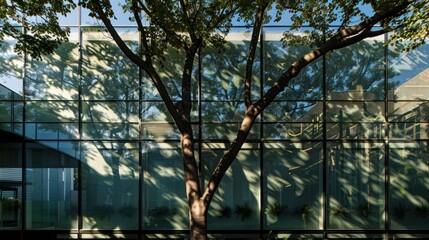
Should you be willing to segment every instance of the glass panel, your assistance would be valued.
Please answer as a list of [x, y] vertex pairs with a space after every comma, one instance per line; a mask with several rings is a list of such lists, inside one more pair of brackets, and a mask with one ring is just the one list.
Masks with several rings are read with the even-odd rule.
[[384, 112], [385, 114], [384, 102], [327, 102], [327, 122], [361, 122], [365, 123], [378, 122], [385, 122]]
[[[207, 123], [202, 125], [202, 133], [203, 139], [212, 139], [216, 140], [221, 139], [227, 139], [232, 140], [236, 138], [239, 130], [240, 126], [241, 123], [237, 122], [238, 123]], [[252, 127], [246, 140], [259, 139], [260, 128], [260, 124], [256, 123], [252, 126]]]
[[[159, 123], [156, 122], [152, 123], [142, 123], [141, 135], [142, 139], [147, 140], [167, 140], [165, 139], [172, 140], [179, 140], [180, 138], [180, 133], [178, 129], [174, 123]], [[192, 126], [194, 137], [196, 139], [198, 139], [199, 135], [199, 126], [196, 124]]]
[[[142, 121], [145, 122], [157, 121], [160, 122], [173, 122], [173, 119], [167, 109], [164, 103], [164, 102], [156, 100], [151, 100], [149, 101], [143, 101], [142, 106]], [[194, 122], [199, 121], [198, 113], [198, 109], [199, 105], [197, 101], [193, 101], [191, 102], [192, 106], [190, 114], [191, 116], [191, 121]]]
[[384, 145], [381, 143], [373, 143], [352, 142], [348, 143], [330, 143], [327, 147], [326, 159], [327, 165], [326, 169], [327, 173], [327, 192], [328, 228], [333, 229], [382, 229], [384, 226], [384, 186], [385, 182], [384, 175]]
[[26, 110], [26, 122], [78, 122], [78, 101], [27, 101]]
[[245, 111], [245, 106], [244, 102], [240, 101], [222, 101], [218, 102], [202, 102], [202, 118], [204, 122], [237, 122], [237, 121], [241, 122], [243, 118]]
[[27, 143], [26, 154], [27, 169], [26, 172], [26, 216], [27, 220], [26, 225], [27, 229], [77, 229], [78, 223], [78, 212], [77, 175], [78, 159], [70, 155], [63, 153], [59, 148], [55, 149], [39, 143]]
[[264, 112], [264, 120], [267, 122], [276, 122], [280, 121], [293, 122], [320, 122], [323, 117], [323, 103], [315, 101], [308, 102], [298, 101], [275, 101], [268, 106]]
[[299, 139], [304, 140], [313, 139], [315, 140], [322, 139], [323, 135], [323, 126], [321, 122], [309, 123], [291, 123], [286, 122], [284, 123], [264, 123], [264, 139], [274, 140], [275, 139]]
[[[71, 34], [70, 38], [70, 42], [62, 43], [55, 51], [55, 53], [43, 56], [42, 60], [30, 59], [26, 62], [25, 97], [32, 100], [38, 99], [47, 100], [78, 100], [79, 70], [79, 54], [77, 34]], [[71, 31], [77, 31], [73, 27]]]
[[144, 167], [144, 179], [142, 196], [143, 214], [143, 228], [152, 230], [165, 229], [189, 229], [189, 221], [188, 206], [186, 198], [185, 184], [183, 169], [182, 155], [179, 143], [153, 143], [149, 142], [142, 145], [142, 159]]
[[[1, 82], [0, 84], [0, 100], [12, 100], [12, 90], [11, 90], [5, 86], [1, 85]], [[2, 60], [1, 57], [0, 60]]]
[[389, 144], [389, 166], [390, 172], [389, 207], [390, 225], [392, 229], [427, 229], [429, 222], [429, 161], [429, 149], [427, 141], [423, 142], [395, 142]]
[[388, 96], [390, 100], [429, 100], [429, 78], [427, 77], [429, 73], [428, 65], [429, 59], [429, 44], [425, 44], [415, 49], [408, 52], [402, 52], [402, 46], [398, 44], [394, 46], [389, 46], [389, 92]]
[[264, 204], [265, 214], [264, 216], [265, 228], [271, 230], [296, 229], [322, 229], [323, 225], [322, 208], [321, 204], [323, 187], [323, 159], [322, 142], [302, 143], [268, 143], [264, 145]]
[[120, 140], [138, 140], [139, 126], [137, 123], [133, 124], [134, 123], [82, 123], [82, 138], [87, 140], [90, 139], [96, 139], [101, 140], [99, 139]]
[[118, 142], [114, 141], [110, 142], [93, 141], [89, 142], [83, 142], [82, 154], [83, 158], [82, 173], [82, 207], [83, 229], [99, 229], [138, 230], [138, 198], [139, 172], [138, 163], [139, 155], [138, 144], [129, 142]]
[[[311, 50], [311, 48], [307, 46], [298, 46], [288, 45], [286, 48], [281, 40], [283, 37], [283, 30], [289, 30], [286, 28], [276, 28], [264, 27], [264, 59], [265, 63], [264, 68], [266, 85], [264, 86], [265, 90], [272, 86], [279, 78], [290, 66], [294, 62]], [[292, 79], [285, 90], [278, 95], [277, 99], [288, 100], [319, 100], [323, 98], [322, 90], [323, 74], [323, 67], [322, 60], [320, 59], [312, 63], [311, 63], [299, 73], [299, 75]], [[301, 28], [303, 34], [305, 32], [311, 29], [306, 28]]]
[[[174, 102], [178, 101], [182, 99], [182, 81], [183, 71], [185, 60], [185, 54], [183, 50], [174, 49], [169, 47], [164, 52], [164, 56], [168, 56], [167, 59], [156, 59], [154, 65], [155, 70], [159, 73], [160, 78], [169, 94], [171, 98]], [[143, 74], [142, 99], [151, 101], [156, 100], [162, 100], [160, 95], [154, 84], [145, 71]], [[198, 59], [199, 58], [195, 57], [192, 71], [191, 76], [191, 101], [197, 101], [198, 93], [198, 82], [197, 78], [198, 74]]]
[[[228, 101], [244, 100], [244, 77], [246, 66], [247, 51], [248, 51], [251, 34], [247, 29], [237, 27], [232, 29], [226, 38], [226, 43], [223, 51], [219, 51], [219, 49], [210, 47], [204, 48], [202, 63], [202, 96], [203, 100]], [[260, 66], [261, 68], [259, 45], [258, 47], [254, 61], [252, 83], [252, 99], [259, 98], [260, 84]]]
[[360, 123], [327, 123], [326, 126], [327, 130], [326, 135], [328, 139], [384, 139], [385, 135], [385, 123], [367, 123], [364, 122]]
[[173, 120], [165, 105], [162, 101], [145, 101], [143, 102], [142, 117], [142, 121], [147, 122], [145, 121], [151, 122], [149, 121], [166, 122], [173, 122]]
[[69, 123], [71, 124], [65, 123], [25, 123], [25, 131], [26, 137], [39, 140], [74, 140], [79, 138], [78, 129], [78, 123]]
[[[139, 88], [138, 90], [139, 74], [138, 67], [128, 59], [111, 39], [109, 35], [105, 33], [101, 30], [96, 28], [84, 28], [83, 37], [83, 72], [82, 95], [85, 100], [120, 100], [124, 101], [133, 100], [138, 100]], [[117, 28], [117, 30], [128, 46], [131, 50], [136, 52], [138, 49], [138, 35], [135, 28]]]
[[393, 102], [389, 101], [388, 104], [388, 116], [390, 122], [425, 122], [429, 121], [429, 101], [411, 101], [407, 102], [403, 101], [397, 101]]
[[[244, 102], [229, 102], [222, 101], [218, 102], [202, 102], [202, 115], [203, 123], [202, 128], [203, 138], [210, 139], [234, 139], [236, 136], [239, 129], [244, 116], [245, 108]], [[249, 138], [259, 138], [259, 134], [260, 130], [258, 124], [261, 119], [257, 118], [252, 128]]]
[[389, 137], [392, 139], [428, 139], [429, 137], [429, 124], [427, 123], [393, 123], [389, 125]]
[[322, 123], [323, 117], [323, 103], [314, 101], [310, 102], [282, 101], [274, 101], [265, 111], [263, 116], [266, 123], [264, 126], [264, 138], [281, 139], [314, 139], [321, 138], [323, 134], [323, 127]]
[[326, 65], [327, 65], [326, 71], [328, 99], [335, 100], [383, 100], [385, 89], [384, 77], [385, 73], [385, 49], [383, 36], [363, 41], [358, 43], [335, 51], [331, 54], [327, 55]]
[[[6, 39], [2, 39], [2, 43], [0, 46], [0, 86], [5, 87], [9, 90], [17, 93], [22, 94], [23, 82], [22, 78], [23, 60], [22, 56], [14, 52], [15, 45], [16, 41], [9, 38], [4, 38]], [[9, 100], [9, 96], [4, 96], [4, 89], [2, 89], [0, 95], [0, 99], [4, 99], [5, 97]]]
[[[79, 12], [78, 7], [75, 8], [70, 10], [70, 13], [66, 14], [68, 15], [63, 15], [59, 14], [57, 15], [60, 26], [76, 26], [78, 23], [78, 17], [79, 15], [78, 10]], [[74, 2], [75, 6], [76, 5], [77, 7], [79, 0], [72, 0], [69, 2]]]
[[[123, 8], [121, 7], [128, 1], [124, 0], [115, 0], [115, 1], [111, 3], [111, 5], [112, 9], [115, 14], [115, 17], [112, 17], [110, 20], [114, 26], [118, 26], [137, 25], [129, 19], [134, 16], [132, 13], [128, 11], [125, 12]], [[81, 20], [83, 25], [92, 26], [99, 26], [100, 24], [99, 20], [95, 19], [94, 17], [90, 16], [90, 10], [86, 8], [81, 8], [82, 10], [82, 15], [81, 13], [82, 18]], [[77, 15], [72, 15], [75, 16]]]
[[[223, 178], [215, 194], [210, 207], [208, 219], [208, 228], [214, 230], [250, 230], [259, 228], [260, 210], [260, 179], [259, 146], [255, 144], [245, 144]], [[207, 182], [209, 177], [226, 150], [224, 144], [204, 144], [202, 150], [202, 158], [204, 161], [204, 177]]]
[[89, 102], [85, 101], [86, 102], [82, 102], [82, 121], [87, 122], [138, 122], [139, 117], [138, 112], [139, 105], [137, 101], [126, 101], [104, 102], [97, 102], [93, 101]]
[[13, 122], [13, 114], [14, 102], [10, 101], [0, 101], [0, 122]]
[[[17, 230], [21, 229], [22, 199], [22, 143], [2, 142], [0, 144], [0, 230]], [[0, 131], [0, 139], [3, 139], [2, 133]]]

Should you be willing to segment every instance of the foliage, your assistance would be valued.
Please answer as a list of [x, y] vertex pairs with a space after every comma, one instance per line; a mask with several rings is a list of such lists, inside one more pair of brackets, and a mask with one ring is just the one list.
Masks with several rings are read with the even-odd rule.
[[424, 44], [429, 35], [429, 5], [427, 0], [423, 0], [421, 1], [414, 1], [412, 7], [408, 8], [411, 10], [406, 14], [404, 14], [398, 21], [397, 19], [399, 28], [389, 37], [389, 42], [393, 45], [399, 42], [405, 42], [406, 44], [405, 51], [409, 51], [418, 47]]
[[[14, 49], [20, 53], [26, 53], [36, 58], [40, 58], [42, 54], [50, 53], [63, 42], [68, 40], [69, 29], [60, 27], [58, 20], [58, 15], [67, 15], [72, 9], [76, 7], [75, 3], [71, 0], [26, 1], [15, 0], [7, 1], [2, 0], [0, 3], [0, 43], [7, 36], [14, 38], [17, 42]], [[21, 27], [25, 25], [25, 29]]]
[[228, 206], [221, 206], [221, 207], [218, 211], [217, 217], [218, 216], [220, 218], [230, 218], [231, 216], [231, 208]]
[[278, 217], [282, 215], [286, 215], [288, 207], [289, 206], [281, 204], [275, 203], [273, 204], [268, 204], [267, 208], [265, 209], [265, 213], [270, 216], [274, 217]]
[[295, 209], [295, 216], [299, 219], [305, 222], [308, 222], [309, 219], [312, 214], [313, 210], [311, 206], [312, 205], [307, 204], [303, 204]]
[[331, 207], [330, 211], [331, 215], [337, 218], [344, 219], [346, 219], [349, 214], [349, 210], [345, 207], [341, 205], [337, 205], [332, 207]]
[[244, 204], [242, 205], [236, 205], [235, 210], [235, 214], [239, 217], [241, 221], [245, 221], [247, 220], [253, 215], [254, 211], [248, 204]]
[[371, 209], [371, 205], [367, 202], [363, 202], [365, 203], [360, 203], [357, 208], [357, 210], [360, 216], [365, 217], [363, 218], [368, 218], [369, 216], [373, 214], [373, 210]]
[[[322, 89], [321, 83], [314, 83], [312, 69], [316, 72], [324, 71], [325, 67], [317, 63], [318, 59], [331, 55], [342, 62], [348, 61], [343, 57], [331, 53], [369, 38], [375, 37], [394, 30], [399, 31], [398, 39], [405, 37], [411, 43], [410, 48], [422, 44], [427, 35], [428, 0], [414, 1], [409, 0], [391, 1], [349, 1], [343, 0], [321, 1], [296, 0], [292, 1], [266, 0], [250, 1], [246, 0], [228, 1], [221, 0], [205, 1], [182, 1], [174, 0], [146, 1], [126, 0], [122, 5], [124, 12], [133, 15], [130, 20], [135, 22], [139, 30], [141, 47], [130, 46], [118, 33], [111, 22], [116, 16], [110, 0], [80, 0], [79, 4], [90, 11], [89, 15], [104, 23], [102, 29], [109, 32], [114, 42], [123, 53], [119, 58], [133, 63], [146, 74], [164, 102], [166, 110], [180, 133], [183, 158], [185, 169], [187, 193], [190, 208], [196, 201], [207, 210], [223, 177], [237, 156], [251, 130], [253, 124], [263, 111], [288, 87], [295, 97], [311, 96], [309, 89]], [[252, 36], [247, 46], [234, 52], [235, 58], [229, 56], [225, 61], [232, 60], [230, 65], [237, 74], [245, 78], [235, 82], [232, 75], [223, 71], [219, 82], [228, 84], [234, 81], [234, 86], [231, 90], [237, 100], [244, 96], [244, 103], [236, 101], [235, 106], [225, 105], [229, 110], [217, 116], [228, 116], [241, 124], [235, 138], [219, 161], [212, 175], [207, 182], [201, 180], [194, 147], [195, 143], [191, 122], [192, 94], [201, 91], [196, 89], [195, 62], [204, 47], [213, 46], [215, 50], [226, 46], [225, 39], [235, 18], [251, 28]], [[58, 27], [55, 13], [67, 13], [74, 5], [68, 1], [29, 1], [1, 1], [0, 20], [11, 18], [21, 26], [20, 11], [29, 16], [46, 15], [47, 21], [42, 21], [39, 30], [36, 26], [28, 28], [27, 35], [5, 23], [0, 38], [6, 34], [14, 36], [18, 41], [16, 50], [25, 52], [37, 57], [42, 53], [52, 49], [68, 32]], [[276, 9], [275, 21], [282, 21], [287, 16], [292, 23], [291, 28], [285, 30], [283, 37], [284, 48], [298, 44], [307, 46], [298, 50], [291, 51], [279, 48], [277, 57], [293, 53], [290, 59], [272, 59], [280, 62], [277, 69], [265, 86], [259, 86], [258, 93], [253, 93], [256, 84], [252, 83], [255, 60], [262, 24], [269, 20], [269, 9]], [[370, 59], [380, 64], [371, 65], [367, 70], [350, 67], [350, 72], [337, 72], [341, 69], [327, 67], [335, 72], [340, 80], [345, 75], [351, 75], [347, 82], [337, 81], [332, 82], [333, 89], [351, 89], [355, 82], [374, 70], [379, 70], [385, 59]], [[173, 59], [184, 64], [175, 70], [182, 72], [168, 81], [158, 66], [168, 65], [171, 57], [170, 50], [182, 53]], [[247, 205], [236, 205], [235, 212], [243, 221], [249, 218], [254, 210]], [[99, 81], [113, 82], [116, 78], [114, 73], [112, 79], [102, 79], [106, 72], [102, 70], [84, 78], [94, 80], [87, 85], [95, 84]], [[304, 109], [313, 106], [294, 103], [281, 108], [297, 115], [302, 114]], [[171, 215], [173, 211], [166, 207], [158, 207], [150, 211], [149, 216], [156, 217]], [[365, 80], [365, 89], [372, 88], [375, 95], [384, 89], [373, 84], [379, 76]], [[297, 210], [300, 219], [306, 220], [311, 212], [311, 206], [304, 205]], [[344, 218], [348, 213], [347, 209], [340, 205], [331, 209], [332, 215]], [[115, 51], [112, 47], [105, 64], [114, 68], [110, 61], [117, 61]], [[134, 89], [138, 84], [131, 75], [126, 89]], [[42, 46], [37, 40], [50, 38], [54, 38], [52, 42]], [[87, 114], [89, 118], [104, 117], [88, 110]], [[112, 131], [108, 137], [114, 139], [122, 134]], [[354, 59], [355, 52], [347, 48], [346, 53]], [[299, 75], [303, 76], [295, 83], [291, 82]], [[173, 88], [166, 87], [166, 82], [172, 82]], [[127, 93], [123, 99], [130, 100]], [[367, 58], [367, 54], [362, 54], [362, 59]], [[207, 188], [202, 187], [202, 183], [207, 183]], [[235, 62], [245, 62], [238, 66]], [[316, 65], [312, 68], [308, 68], [312, 64]], [[216, 84], [222, 87], [226, 84]]]

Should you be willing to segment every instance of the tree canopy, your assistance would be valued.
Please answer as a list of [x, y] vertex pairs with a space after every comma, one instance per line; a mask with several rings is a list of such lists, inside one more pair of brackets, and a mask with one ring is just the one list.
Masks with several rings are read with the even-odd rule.
[[[310, 88], [315, 89], [320, 88], [307, 70], [311, 64], [327, 54], [360, 42], [365, 39], [393, 32], [392, 43], [405, 40], [408, 50], [423, 44], [428, 36], [429, 0], [401, 0], [397, 1], [383, 0], [334, 0], [328, 1], [306, 0], [210, 0], [125, 0], [122, 5], [123, 11], [132, 15], [130, 21], [135, 23], [140, 35], [141, 47], [130, 46], [113, 25], [112, 19], [116, 18], [112, 5], [114, 1], [104, 0], [83, 0], [78, 3], [90, 11], [90, 16], [100, 20], [103, 26], [126, 57], [145, 73], [158, 93], [175, 123], [180, 134], [187, 198], [191, 217], [190, 226], [192, 238], [205, 238], [207, 227], [207, 214], [210, 204], [219, 185], [226, 172], [236, 158], [259, 115], [272, 104], [275, 99], [287, 89], [294, 94], [308, 94], [300, 90]], [[239, 55], [243, 52], [225, 44], [225, 39], [234, 22], [243, 22], [249, 29], [251, 36], [245, 55], [232, 57], [226, 53], [223, 58], [213, 57], [213, 61], [230, 61], [233, 66], [238, 61], [244, 64], [234, 70], [241, 72], [242, 78], [225, 94], [241, 96], [244, 103], [241, 108], [235, 105], [233, 109], [243, 109], [240, 113], [235, 112], [215, 113], [221, 115], [231, 114], [242, 119], [234, 139], [220, 157], [205, 187], [195, 156], [195, 141], [191, 123], [192, 97], [196, 58], [203, 47], [219, 48], [232, 54], [236, 51]], [[70, 1], [46, 1], [41, 3], [16, 1], [1, 1], [2, 7], [0, 18], [5, 22], [1, 31], [2, 37], [9, 35], [18, 39], [17, 50], [38, 57], [41, 53], [48, 52], [66, 37], [67, 31], [58, 26], [56, 13], [65, 14], [75, 5]], [[272, 69], [266, 82], [267, 86], [256, 86], [253, 75], [261, 29], [270, 20], [280, 22], [288, 19], [292, 24], [284, 31], [282, 41], [285, 46], [301, 45], [306, 47], [292, 48], [282, 53], [288, 57], [281, 58], [280, 53], [271, 61], [282, 61], [281, 67]], [[180, 77], [174, 79], [173, 90], [166, 85], [159, 67], [164, 61], [168, 67], [171, 58], [182, 63]], [[327, 66], [329, 74], [333, 76], [332, 87], [340, 89], [351, 84], [335, 80], [336, 76], [343, 69], [338, 69], [333, 66]], [[293, 104], [283, 108], [294, 114], [301, 114]], [[9, 20], [21, 25], [30, 26], [23, 31], [13, 27]], [[369, 82], [365, 82], [365, 88], [373, 87], [373, 93], [383, 90]], [[263, 90], [261, 98], [254, 97], [253, 92], [258, 87]], [[350, 56], [355, 59], [353, 49], [347, 49], [342, 57]], [[41, 15], [42, 22], [28, 20], [21, 16], [30, 16], [37, 19]], [[369, 64], [367, 71], [376, 71], [378, 66]], [[365, 75], [365, 70], [348, 73], [352, 75]], [[313, 66], [314, 71], [320, 70], [320, 66]], [[225, 77], [228, 83], [235, 80]], [[50, 44], [40, 45], [46, 40]]]
[[25, 52], [33, 57], [39, 58], [44, 54], [52, 53], [54, 49], [58, 47], [63, 42], [68, 40], [69, 29], [61, 27], [58, 21], [59, 15], [65, 15], [77, 6], [72, 0], [44, 1], [0, 0], [0, 44], [5, 37], [10, 37], [16, 40], [15, 51], [21, 53]]

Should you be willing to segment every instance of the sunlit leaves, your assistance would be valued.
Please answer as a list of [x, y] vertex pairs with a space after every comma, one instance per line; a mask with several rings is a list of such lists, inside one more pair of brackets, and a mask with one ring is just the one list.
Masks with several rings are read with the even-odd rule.
[[[68, 14], [75, 6], [72, 0], [48, 1], [21, 1], [14, 0], [10, 1], [0, 1], [0, 30], [0, 43], [6, 35], [17, 40], [15, 51], [21, 53], [25, 52], [33, 57], [38, 58], [43, 54], [52, 52], [60, 43], [68, 40], [69, 29], [60, 27], [58, 21], [58, 16]], [[25, 26], [25, 28], [20, 27]]]
[[408, 40], [404, 49], [405, 51], [409, 51], [418, 47], [424, 44], [429, 35], [429, 0], [422, 0], [420, 1], [416, 1], [411, 5], [410, 10], [406, 15], [399, 20], [398, 24], [400, 27], [398, 31], [397, 31], [391, 36], [390, 41], [392, 43], [399, 41]]

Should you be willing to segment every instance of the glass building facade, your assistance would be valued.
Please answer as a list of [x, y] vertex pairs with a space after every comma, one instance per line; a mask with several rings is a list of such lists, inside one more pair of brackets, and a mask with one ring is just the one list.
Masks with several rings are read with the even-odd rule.
[[[318, 239], [354, 238], [358, 239], [429, 238], [429, 45], [424, 45], [408, 53], [401, 52], [401, 46], [386, 46], [387, 34], [331, 53], [306, 67], [258, 118], [244, 146], [223, 179], [209, 210], [208, 225], [210, 237], [248, 239], [276, 237], [291, 239], [309, 238]], [[188, 217], [180, 144], [180, 136], [160, 97], [145, 74], [125, 57], [107, 34], [97, 27], [77, 24], [71, 27], [70, 42], [62, 44], [55, 53], [40, 60], [13, 53], [14, 39], [6, 39], [0, 52], [0, 235], [15, 239], [51, 238], [56, 239], [126, 238], [131, 239], [186, 237], [188, 232]], [[238, 130], [244, 110], [243, 87], [246, 53], [251, 34], [244, 28], [233, 27], [222, 52], [207, 47], [202, 49], [195, 63], [192, 98], [193, 102], [192, 117], [198, 164], [206, 181]], [[284, 46], [280, 40], [287, 26], [264, 26], [254, 70], [253, 99], [258, 99], [295, 58], [310, 50], [305, 46]], [[158, 70], [173, 99], [179, 101], [182, 53], [168, 49], [166, 61], [158, 65]], [[126, 26], [117, 26], [117, 30], [131, 49], [137, 51], [140, 46], [138, 29]]]

